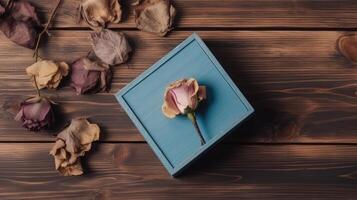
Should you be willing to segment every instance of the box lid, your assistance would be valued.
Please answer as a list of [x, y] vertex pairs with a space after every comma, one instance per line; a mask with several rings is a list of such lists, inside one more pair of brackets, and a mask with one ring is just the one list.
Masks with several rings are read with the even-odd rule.
[[[198, 35], [194, 33], [170, 52], [117, 93], [116, 97], [135, 125], [139, 130], [171, 175], [175, 175], [224, 136], [232, 129], [251, 114], [254, 110], [240, 91]], [[199, 105], [197, 112], [197, 120], [202, 133], [206, 141], [205, 145], [201, 146], [200, 141], [190, 120], [183, 116], [179, 116], [173, 119], [168, 119], [162, 114], [161, 107], [166, 86], [175, 81], [183, 78], [195, 78], [200, 84], [207, 86], [207, 99]]]

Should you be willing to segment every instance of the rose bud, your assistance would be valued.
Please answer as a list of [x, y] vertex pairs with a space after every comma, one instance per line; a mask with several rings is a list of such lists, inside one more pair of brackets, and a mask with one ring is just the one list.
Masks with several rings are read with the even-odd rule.
[[[15, 43], [22, 46], [32, 49], [35, 47], [35, 44], [42, 26], [39, 20], [35, 9], [30, 3], [26, 1], [19, 0], [17, 1], [10, 1], [8, 6], [4, 8], [0, 9], [0, 29], [4, 34], [8, 38]], [[1, 16], [1, 11], [3, 13]]]
[[192, 78], [190, 79], [184, 79], [176, 81], [167, 87], [164, 96], [164, 102], [162, 106], [162, 111], [165, 116], [169, 118], [173, 118], [177, 115], [181, 114], [186, 115], [192, 122], [201, 140], [201, 145], [205, 144], [205, 141], [198, 126], [196, 118], [195, 111], [197, 109], [198, 105], [202, 100], [206, 99], [206, 86], [199, 86], [197, 81]]
[[154, 33], [160, 36], [165, 36], [172, 28], [172, 27], [176, 13], [175, 9], [170, 2], [170, 0], [138, 0], [137, 4], [134, 10], [135, 21], [137, 28], [143, 31]]
[[105, 27], [107, 23], [112, 22], [112, 23], [116, 23], [120, 22], [122, 13], [121, 8], [120, 1], [118, 0], [82, 0], [80, 4], [78, 16], [79, 16], [79, 21], [83, 20], [84, 19], [86, 23], [87, 23], [89, 27], [95, 30], [100, 30], [100, 29]]
[[91, 41], [94, 53], [99, 58], [105, 63], [109, 65], [116, 65], [121, 64], [127, 61], [129, 57], [129, 54], [132, 50], [124, 34], [119, 32], [117, 33], [113, 31], [107, 29], [103, 29], [102, 31], [96, 33], [92, 33], [91, 36]]
[[72, 64], [71, 69], [70, 84], [76, 91], [77, 95], [82, 94], [89, 92], [93, 92], [108, 91], [111, 80], [112, 74], [108, 65], [101, 63], [93, 61], [86, 57], [79, 59]]
[[22, 122], [22, 126], [30, 130], [31, 131], [39, 131], [43, 129], [50, 128], [54, 121], [54, 115], [52, 105], [53, 103], [49, 100], [48, 99], [37, 96], [38, 97], [33, 97], [28, 99], [24, 101], [20, 104], [20, 109], [18, 113], [15, 117], [15, 120], [20, 121]]

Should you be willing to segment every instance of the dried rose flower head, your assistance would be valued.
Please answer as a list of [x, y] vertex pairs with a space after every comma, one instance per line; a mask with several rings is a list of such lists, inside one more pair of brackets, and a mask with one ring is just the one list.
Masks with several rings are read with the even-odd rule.
[[166, 117], [170, 118], [174, 118], [177, 114], [186, 114], [189, 112], [194, 111], [197, 107], [199, 102], [206, 98], [206, 91], [205, 86], [199, 86], [197, 81], [192, 78], [190, 79], [182, 79], [174, 82], [167, 87], [164, 96], [164, 103], [162, 107], [162, 110]]
[[338, 50], [342, 55], [350, 61], [355, 64], [357, 63], [357, 35], [346, 35], [341, 37], [340, 37], [337, 44]]
[[80, 22], [83, 18], [85, 21], [89, 26], [91, 28], [95, 30], [100, 30], [100, 29], [105, 27], [109, 22], [116, 23], [120, 22], [122, 13], [121, 9], [120, 0], [82, 0], [79, 7], [79, 20]]
[[22, 46], [33, 49], [35, 46], [35, 44], [42, 26], [37, 16], [35, 9], [29, 2], [22, 0], [14, 0], [9, 2], [9, 4], [6, 8], [0, 7], [0, 29], [4, 34], [8, 38], [15, 43]]
[[170, 2], [170, 0], [138, 0], [137, 4], [134, 10], [135, 20], [136, 25], [138, 29], [148, 32], [154, 33], [160, 36], [165, 36], [172, 28], [174, 20], [176, 14], [176, 10]]
[[83, 170], [81, 164], [80, 157], [84, 156], [85, 152], [89, 151], [91, 148], [91, 143], [95, 141], [99, 140], [100, 130], [99, 125], [89, 123], [86, 118], [80, 118], [78, 119], [73, 119], [70, 125], [57, 135], [56, 141], [50, 153], [54, 157], [55, 161], [55, 167], [62, 175], [66, 176], [79, 175], [83, 174]]
[[92, 33], [91, 36], [91, 41], [94, 53], [95, 53], [98, 58], [99, 58], [105, 63], [109, 65], [117, 65], [126, 62], [129, 57], [129, 54], [132, 50], [124, 34], [119, 32], [119, 33], [106, 29], [104, 29], [101, 31], [96, 33]]
[[[40, 90], [41, 89], [46, 87], [50, 89], [54, 89], [58, 87], [63, 77], [67, 76], [68, 75], [69, 67], [65, 62], [62, 62], [56, 63], [51, 60], [42, 60], [37, 62], [26, 68], [26, 72], [31, 78], [34, 87], [35, 87], [37, 82], [37, 85]], [[34, 78], [36, 78], [36, 82], [35, 84], [35, 80]]]
[[50, 128], [54, 121], [55, 120], [52, 105], [53, 107], [53, 102], [46, 98], [43, 98], [38, 96], [36, 97], [30, 98], [24, 101], [20, 104], [20, 109], [18, 113], [15, 118], [15, 120], [20, 121], [22, 122], [22, 126], [30, 130], [31, 131], [39, 131], [46, 128]]
[[74, 62], [71, 66], [70, 84], [76, 91], [77, 95], [82, 94], [89, 92], [97, 92], [104, 91], [108, 90], [111, 80], [112, 74], [109, 66], [99, 62], [91, 61], [88, 57], [83, 57]]
[[180, 114], [186, 115], [192, 122], [201, 140], [201, 145], [205, 144], [205, 141], [198, 126], [196, 118], [195, 111], [199, 104], [202, 100], [206, 99], [206, 86], [199, 86], [198, 82], [195, 79], [191, 78], [189, 79], [183, 79], [176, 81], [168, 86], [164, 94], [164, 102], [162, 106], [162, 111], [165, 116], [169, 118], [173, 118]]

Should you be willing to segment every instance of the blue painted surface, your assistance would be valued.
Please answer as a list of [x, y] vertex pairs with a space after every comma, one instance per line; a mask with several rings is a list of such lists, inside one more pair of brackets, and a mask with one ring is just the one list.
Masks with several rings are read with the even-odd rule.
[[[188, 38], [142, 74], [116, 94], [117, 99], [125, 110], [153, 149], [156, 154], [163, 163], [171, 175], [175, 175], [206, 150], [252, 113], [254, 110], [203, 42], [195, 33]], [[173, 119], [168, 119], [162, 114], [161, 109], [165, 89], [168, 84], [179, 79], [192, 77], [196, 79], [200, 85], [205, 85], [207, 88], [208, 99], [200, 105], [197, 111], [197, 115], [198, 123], [207, 143], [203, 146], [200, 145], [200, 141], [191, 122], [184, 116], [180, 116]]]

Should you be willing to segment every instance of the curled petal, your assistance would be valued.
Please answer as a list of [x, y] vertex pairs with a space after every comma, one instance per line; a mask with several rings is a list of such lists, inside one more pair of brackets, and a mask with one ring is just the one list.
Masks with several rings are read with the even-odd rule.
[[18, 0], [20, 1], [11, 1], [9, 5], [6, 10], [4, 8], [0, 8], [0, 30], [4, 33], [5, 36], [15, 43], [22, 46], [33, 49], [35, 45], [39, 33], [42, 26], [37, 16], [35, 9], [31, 4], [26, 1]]
[[135, 20], [136, 25], [138, 29], [148, 32], [154, 33], [160, 36], [165, 36], [172, 28], [172, 27], [176, 13], [175, 9], [172, 5], [169, 0], [139, 0], [134, 10]]
[[80, 118], [78, 119], [73, 119], [70, 125], [57, 135], [56, 141], [50, 152], [51, 155], [54, 156], [55, 162], [55, 168], [63, 175], [68, 176], [75, 175], [79, 175], [83, 174], [83, 171], [80, 160], [80, 157], [85, 155], [85, 152], [90, 151], [92, 142], [99, 140], [100, 129], [98, 125], [89, 123], [86, 118]]
[[68, 75], [69, 67], [65, 62], [56, 63], [50, 60], [41, 60], [26, 68], [26, 73], [27, 71], [28, 76], [30, 76], [34, 87], [36, 86], [35, 82], [34, 77], [36, 78], [36, 82], [39, 89], [45, 88], [46, 87], [50, 89], [54, 89], [58, 87], [63, 77], [67, 76]]
[[99, 58], [105, 63], [109, 65], [117, 65], [126, 62], [129, 57], [129, 54], [132, 50], [124, 34], [119, 32], [119, 33], [106, 29], [105, 29], [101, 31], [100, 32], [91, 34], [91, 39], [93, 50], [97, 57]]
[[108, 90], [111, 80], [112, 75], [109, 67], [106, 65], [98, 62], [92, 61], [86, 57], [79, 59], [72, 64], [71, 69], [70, 85], [76, 90], [77, 95], [86, 93], [90, 91], [95, 92], [103, 91]]
[[112, 22], [112, 23], [116, 23], [120, 22], [122, 13], [121, 8], [120, 1], [118, 0], [82, 0], [80, 4], [79, 11], [79, 20], [80, 20], [84, 19], [87, 24], [89, 25], [89, 27], [95, 30], [100, 30], [100, 29], [105, 27], [107, 23]]

